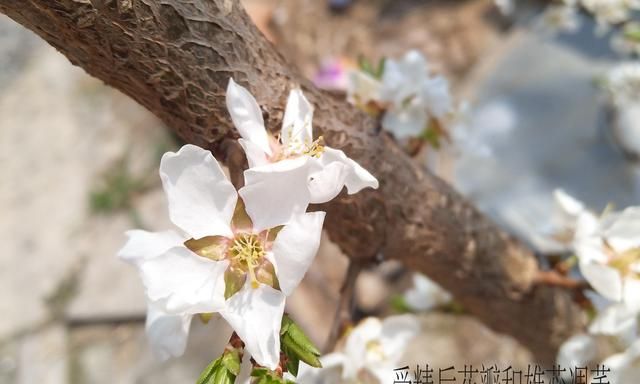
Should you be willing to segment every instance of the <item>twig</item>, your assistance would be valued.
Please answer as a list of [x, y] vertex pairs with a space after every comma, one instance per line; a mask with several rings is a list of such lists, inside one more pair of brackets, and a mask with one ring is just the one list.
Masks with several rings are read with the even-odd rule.
[[363, 262], [359, 260], [350, 259], [343, 283], [340, 292], [340, 297], [332, 325], [325, 347], [325, 352], [329, 352], [334, 349], [343, 330], [346, 323], [351, 322], [355, 303], [355, 289], [357, 278], [364, 266]]

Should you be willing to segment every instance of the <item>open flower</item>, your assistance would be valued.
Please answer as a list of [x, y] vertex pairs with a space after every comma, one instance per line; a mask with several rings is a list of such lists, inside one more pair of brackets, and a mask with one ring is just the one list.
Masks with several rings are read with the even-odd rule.
[[394, 370], [405, 352], [409, 343], [419, 332], [420, 326], [416, 317], [412, 315], [390, 316], [383, 320], [376, 318], [368, 318], [360, 322], [348, 335], [342, 352], [335, 352], [322, 357], [323, 368], [315, 369], [305, 365], [298, 376], [299, 382], [316, 384], [325, 383], [348, 383], [379, 384], [390, 383], [394, 381]]
[[[120, 257], [135, 264], [140, 271], [150, 308], [147, 330], [152, 344], [161, 357], [176, 356], [183, 352], [190, 319], [195, 314], [219, 313], [231, 326], [244, 342], [248, 351], [258, 363], [271, 369], [278, 365], [280, 344], [279, 334], [285, 299], [301, 281], [317, 251], [325, 212], [298, 213], [282, 219], [284, 226], [270, 227], [256, 227], [253, 222], [265, 222], [265, 215], [271, 215], [271, 210], [261, 208], [273, 205], [268, 196], [249, 194], [240, 200], [233, 185], [228, 181], [220, 166], [209, 152], [192, 145], [185, 145], [177, 153], [169, 152], [162, 156], [160, 174], [169, 205], [170, 219], [181, 230], [154, 233], [138, 230], [127, 232], [128, 241], [119, 253]], [[256, 209], [252, 212], [245, 212], [244, 205], [250, 202]]]
[[624, 302], [632, 309], [640, 308], [640, 207], [630, 207], [621, 212], [610, 213], [599, 219], [587, 210], [581, 214], [578, 221], [574, 243], [574, 249], [578, 258], [581, 272], [595, 290], [606, 298], [618, 302]]
[[250, 168], [244, 172], [246, 186], [238, 192], [245, 202], [246, 209], [257, 228], [263, 229], [283, 224], [292, 214], [304, 212], [310, 203], [323, 203], [335, 198], [346, 185], [348, 194], [353, 194], [367, 187], [378, 188], [378, 182], [376, 178], [341, 151], [324, 145], [322, 137], [313, 138], [312, 126], [313, 108], [298, 88], [290, 92], [283, 120], [282, 129], [277, 138], [266, 132], [261, 111], [254, 97], [245, 89], [230, 79], [226, 99], [228, 109], [234, 124], [242, 138], [239, 141], [246, 153]]
[[443, 125], [447, 117], [453, 113], [453, 107], [448, 82], [443, 76], [430, 76], [426, 59], [419, 51], [411, 50], [400, 60], [387, 59], [384, 63], [384, 69], [379, 79], [365, 71], [353, 71], [350, 75], [348, 87], [348, 96], [350, 101], [366, 111], [385, 111], [382, 121], [383, 128], [392, 133], [399, 139], [418, 136], [433, 123]]

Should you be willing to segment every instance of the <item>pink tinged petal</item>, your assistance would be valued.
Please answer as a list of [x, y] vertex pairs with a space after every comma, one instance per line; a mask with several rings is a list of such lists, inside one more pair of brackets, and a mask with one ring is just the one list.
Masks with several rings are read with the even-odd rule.
[[170, 313], [191, 313], [189, 314], [216, 312], [221, 310], [224, 306], [224, 272], [228, 266], [228, 261], [215, 261], [198, 256], [184, 247], [176, 247], [155, 258], [146, 260], [139, 264], [140, 271], [148, 299], [162, 306], [164, 310]]
[[594, 262], [580, 262], [580, 270], [586, 280], [590, 283], [594, 290], [606, 298], [618, 302], [622, 300], [622, 280], [620, 274], [617, 270], [602, 264]]
[[279, 363], [280, 351], [280, 336], [281, 322], [284, 310], [285, 297], [283, 293], [261, 283], [258, 288], [253, 289], [248, 282], [243, 289], [227, 300], [226, 309], [220, 313], [229, 323], [245, 344], [246, 349], [253, 357], [257, 363], [270, 369], [275, 369]]
[[249, 168], [259, 167], [265, 165], [269, 163], [267, 156], [261, 148], [252, 142], [241, 138], [242, 139], [237, 140], [242, 147], [245, 153], [248, 162]]
[[168, 198], [170, 218], [174, 224], [184, 230], [190, 237], [197, 238], [214, 235], [231, 236], [230, 222], [233, 214], [237, 198], [237, 193], [210, 152], [193, 145], [185, 145], [177, 153], [169, 152], [162, 157], [160, 168], [160, 174], [165, 192]]
[[317, 252], [319, 246], [323, 223], [325, 216], [325, 212], [314, 212], [294, 216], [291, 220], [278, 234], [273, 245], [272, 251], [275, 262], [276, 272], [281, 290], [286, 296], [290, 295], [300, 282], [309, 268]]
[[186, 238], [173, 231], [155, 232], [150, 232], [142, 230], [130, 230], [125, 232], [128, 240], [118, 253], [118, 257], [129, 262], [137, 262], [141, 260], [152, 258], [162, 254], [171, 248], [182, 245]]
[[253, 222], [255, 231], [259, 231], [287, 223], [294, 214], [304, 213], [309, 205], [310, 197], [307, 184], [311, 170], [314, 165], [306, 155], [293, 159], [285, 160], [264, 166], [246, 170], [244, 174], [245, 180], [245, 186], [238, 191], [245, 204], [246, 210]]
[[264, 126], [264, 122], [260, 108], [256, 100], [247, 89], [237, 84], [230, 78], [227, 89], [226, 100], [226, 105], [235, 126], [242, 138], [253, 143], [267, 155], [272, 154], [269, 144], [269, 138]]
[[319, 159], [313, 158], [313, 161], [319, 162], [322, 167], [320, 171], [312, 173], [309, 187], [312, 203], [323, 203], [330, 200], [339, 194], [345, 185], [349, 194], [354, 194], [365, 188], [369, 187], [377, 189], [379, 184], [376, 178], [354, 161], [346, 156], [343, 151], [335, 149], [329, 147], [325, 147], [324, 151]]
[[173, 315], [167, 313], [153, 305], [149, 305], [147, 315], [145, 328], [150, 345], [154, 354], [159, 360], [164, 361], [172, 357], [176, 357], [180, 356], [185, 352], [192, 315], [184, 314]]
[[286, 146], [290, 140], [298, 140], [302, 143], [306, 143], [310, 144], [313, 140], [312, 131], [312, 127], [313, 107], [305, 97], [300, 89], [294, 89], [290, 91], [284, 115], [281, 136], [282, 143]]

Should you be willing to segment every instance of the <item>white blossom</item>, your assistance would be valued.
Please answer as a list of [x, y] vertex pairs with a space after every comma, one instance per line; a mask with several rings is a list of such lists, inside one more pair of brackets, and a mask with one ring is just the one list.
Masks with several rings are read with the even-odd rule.
[[447, 115], [453, 112], [452, 102], [449, 90], [448, 80], [441, 76], [430, 76], [426, 59], [417, 51], [413, 50], [408, 52], [401, 60], [390, 59], [386, 61], [385, 68], [381, 81], [381, 100], [388, 105], [382, 121], [383, 127], [399, 138], [414, 137], [419, 135], [428, 125], [432, 118], [442, 123]]
[[444, 126], [446, 119], [454, 112], [448, 82], [443, 76], [432, 76], [429, 72], [429, 68], [426, 60], [422, 54], [417, 51], [413, 50], [406, 53], [404, 57], [399, 60], [387, 59], [384, 64], [384, 70], [379, 79], [362, 70], [350, 72], [347, 90], [348, 100], [366, 111], [378, 112], [383, 110], [382, 126], [399, 139], [418, 136], [434, 121]]
[[382, 321], [376, 318], [368, 318], [359, 323], [348, 335], [343, 350], [326, 355], [320, 358], [324, 368], [316, 369], [306, 366], [301, 366], [302, 369], [298, 376], [298, 381], [302, 383], [325, 384], [350, 383], [357, 382], [363, 384], [382, 384], [394, 382], [394, 370], [402, 357], [410, 341], [417, 336], [420, 326], [417, 318], [411, 315], [389, 316]]
[[310, 203], [323, 203], [335, 198], [345, 186], [350, 195], [367, 187], [378, 188], [378, 182], [376, 178], [341, 151], [324, 145], [321, 138], [313, 138], [312, 126], [313, 108], [298, 88], [290, 92], [284, 115], [282, 129], [278, 138], [272, 136], [266, 131], [261, 111], [256, 101], [248, 91], [230, 79], [227, 91], [227, 106], [235, 126], [242, 137], [239, 141], [246, 153], [250, 168], [245, 171], [245, 187], [238, 191], [245, 202], [247, 212], [254, 218], [254, 224], [259, 230], [283, 224], [292, 214], [304, 212]]
[[[137, 230], [127, 232], [128, 240], [119, 253], [120, 257], [136, 265], [142, 278], [150, 308], [147, 324], [147, 330], [153, 346], [160, 358], [179, 355], [183, 352], [191, 316], [198, 314], [219, 313], [244, 342], [247, 350], [259, 364], [272, 369], [278, 365], [280, 345], [279, 334], [285, 299], [299, 283], [306, 272], [318, 248], [325, 212], [296, 213], [283, 220], [284, 227], [257, 228], [253, 222], [265, 222], [265, 215], [271, 215], [270, 205], [269, 197], [251, 193], [240, 200], [234, 187], [227, 179], [218, 163], [209, 152], [192, 145], [185, 145], [177, 153], [169, 152], [162, 157], [160, 168], [162, 182], [169, 204], [169, 215], [178, 230], [155, 233]], [[251, 202], [257, 209], [251, 212], [245, 212], [242, 205]], [[229, 333], [218, 327], [217, 335], [228, 340]]]
[[599, 26], [601, 32], [607, 31], [610, 25], [621, 23], [628, 20], [630, 18], [632, 11], [640, 8], [640, 2], [637, 0], [580, 0], [581, 5], [594, 16]]
[[436, 283], [423, 274], [414, 273], [412, 277], [413, 283], [413, 287], [404, 293], [404, 299], [407, 305], [413, 309], [419, 311], [426, 311], [448, 303], [452, 298], [451, 294], [450, 294]]
[[609, 96], [614, 112], [614, 117], [611, 127], [613, 135], [616, 141], [627, 154], [637, 158], [640, 154], [640, 62], [627, 62], [615, 66], [608, 72], [605, 81], [605, 88]]

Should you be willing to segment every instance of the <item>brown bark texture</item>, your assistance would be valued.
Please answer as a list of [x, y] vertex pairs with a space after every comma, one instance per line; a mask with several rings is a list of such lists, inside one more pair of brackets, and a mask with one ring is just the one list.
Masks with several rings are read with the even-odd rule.
[[230, 77], [249, 89], [259, 102], [269, 129], [278, 131], [288, 91], [299, 85], [315, 107], [314, 132], [323, 135], [328, 145], [341, 149], [375, 175], [380, 180], [380, 188], [348, 196], [344, 194], [320, 208], [327, 211], [326, 230], [343, 251], [352, 258], [373, 258], [377, 255], [399, 260], [413, 270], [424, 273], [450, 291], [469, 311], [495, 330], [511, 335], [530, 348], [541, 362], [553, 362], [558, 344], [582, 327], [583, 319], [569, 292], [563, 288], [537, 284], [538, 263], [532, 252], [498, 228], [443, 181], [412, 162], [387, 135], [380, 131], [376, 121], [351, 107], [344, 101], [316, 89], [293, 69], [255, 27], [237, 0], [0, 0], [0, 11], [36, 33], [60, 51], [74, 64], [133, 98], [158, 116], [184, 140], [211, 150], [221, 156], [226, 143], [237, 136], [225, 107], [225, 90]]

